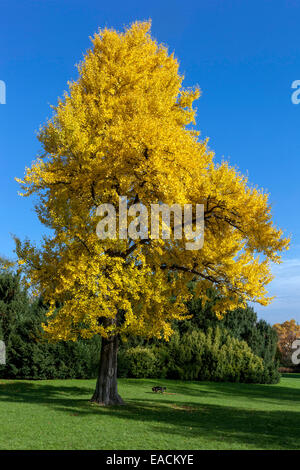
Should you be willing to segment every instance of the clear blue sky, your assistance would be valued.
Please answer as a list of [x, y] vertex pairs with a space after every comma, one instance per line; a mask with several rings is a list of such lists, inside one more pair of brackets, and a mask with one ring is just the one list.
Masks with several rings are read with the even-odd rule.
[[260, 316], [272, 323], [292, 318], [300, 322], [300, 228], [299, 215], [300, 193], [300, 106], [291, 103], [292, 81], [300, 79], [300, 0], [249, 0], [143, 1], [45, 0], [24, 1], [2, 0], [0, 6], [0, 79], [7, 83], [7, 103], [0, 106], [0, 159], [0, 208], [1, 212], [0, 255], [13, 256], [11, 233], [39, 240], [43, 231], [34, 213], [32, 200], [17, 196], [18, 186], [14, 181], [14, 176], [21, 176], [40, 150], [35, 132], [51, 113], [50, 107], [67, 87], [67, 81], [77, 76], [74, 66], [90, 46], [89, 37], [101, 27], [107, 26], [119, 29], [135, 20], [152, 19], [152, 35], [174, 51], [180, 62], [181, 72], [185, 74], [185, 86], [200, 84], [203, 94], [198, 103], [198, 125], [203, 137], [210, 136], [210, 147], [216, 152], [216, 159], [224, 157], [249, 176], [250, 181], [270, 191], [275, 223], [292, 236], [292, 246], [283, 264], [275, 269], [276, 279], [269, 289], [278, 297], [271, 307], [256, 307]]

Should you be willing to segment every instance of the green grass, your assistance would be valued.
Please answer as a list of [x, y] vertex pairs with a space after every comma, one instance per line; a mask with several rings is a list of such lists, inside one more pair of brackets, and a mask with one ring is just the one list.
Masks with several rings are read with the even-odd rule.
[[[90, 380], [13, 381], [0, 380], [0, 449], [148, 449], [159, 450], [198, 449], [300, 449], [300, 375], [293, 374], [283, 377], [279, 385], [263, 385], [224, 383], [192, 382], [125, 379], [119, 380], [119, 391], [127, 405], [120, 407], [103, 407], [88, 403], [96, 381]], [[157, 384], [166, 386], [168, 394], [153, 394], [151, 387]]]

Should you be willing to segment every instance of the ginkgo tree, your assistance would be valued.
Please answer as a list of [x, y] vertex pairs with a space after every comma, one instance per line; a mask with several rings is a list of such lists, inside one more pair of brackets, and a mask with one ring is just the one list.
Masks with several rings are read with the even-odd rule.
[[[171, 321], [188, 318], [186, 303], [191, 295], [188, 284], [193, 279], [197, 295], [205, 300], [208, 289], [213, 286], [218, 289], [218, 301], [215, 306], [216, 315], [220, 317], [226, 312], [248, 301], [255, 301], [265, 305], [270, 302], [266, 288], [272, 277], [269, 263], [280, 262], [281, 252], [288, 247], [289, 241], [273, 224], [267, 194], [248, 184], [247, 179], [225, 162], [216, 165], [207, 140], [201, 140], [195, 128], [195, 109], [192, 104], [200, 95], [199, 87], [185, 90], [177, 59], [150, 36], [151, 23], [147, 21], [134, 23], [122, 32], [111, 29], [100, 30], [92, 39], [92, 46], [78, 66], [78, 80], [69, 83], [69, 90], [53, 109], [53, 117], [40, 129], [39, 136], [43, 152], [19, 180], [24, 196], [35, 195], [36, 212], [40, 220], [51, 232], [37, 247], [29, 241], [16, 239], [16, 251], [20, 266], [35, 291], [49, 303], [48, 319], [43, 327], [50, 340], [74, 340], [101, 335], [102, 341], [98, 381], [92, 401], [106, 405], [124, 403], [117, 390], [117, 354], [119, 338], [135, 335], [168, 339], [172, 333]], [[107, 203], [115, 205], [117, 219], [119, 199], [126, 196], [128, 204], [140, 203], [149, 208], [151, 204], [203, 205], [205, 228], [203, 249], [186, 249], [186, 238], [174, 238], [174, 223], [170, 238], [99, 238], [95, 230], [100, 219], [96, 208]]]

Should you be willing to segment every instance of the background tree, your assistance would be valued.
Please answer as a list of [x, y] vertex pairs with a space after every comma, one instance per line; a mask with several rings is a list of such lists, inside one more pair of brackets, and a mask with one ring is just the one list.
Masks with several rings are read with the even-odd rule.
[[0, 272], [0, 339], [4, 339], [6, 346], [6, 365], [0, 365], [0, 377], [14, 379], [54, 379], [77, 378], [92, 378], [96, 377], [98, 351], [101, 343], [99, 336], [89, 340], [80, 339], [78, 342], [62, 341], [58, 343], [50, 343], [45, 340], [43, 331], [40, 323], [45, 322], [48, 306], [44, 304], [41, 298], [32, 299], [27, 291], [22, 285], [19, 276], [10, 271]]
[[214, 290], [210, 290], [209, 294], [210, 300], [203, 305], [201, 299], [194, 298], [188, 304], [188, 310], [193, 316], [192, 320], [178, 323], [178, 328], [182, 331], [187, 331], [193, 329], [199, 329], [206, 333], [209, 329], [218, 327], [238, 340], [245, 341], [255, 355], [263, 359], [264, 371], [260, 378], [261, 383], [275, 383], [279, 381], [280, 376], [278, 372], [278, 361], [276, 357], [277, 343], [277, 334], [270, 324], [263, 320], [258, 320], [257, 315], [251, 306], [239, 307], [229, 312], [219, 321], [214, 314], [213, 306], [219, 294]]
[[293, 351], [292, 346], [293, 342], [297, 339], [300, 339], [300, 325], [293, 319], [280, 324], [274, 324], [273, 327], [276, 331], [278, 335], [278, 346], [280, 357], [281, 362], [283, 366], [290, 367], [294, 366], [291, 359]]
[[[44, 328], [50, 337], [56, 340], [75, 340], [101, 334], [102, 342], [99, 374], [93, 400], [105, 404], [123, 403], [117, 391], [117, 352], [119, 336], [138, 335], [168, 339], [172, 333], [171, 321], [187, 318], [186, 302], [191, 296], [187, 285], [193, 278], [197, 280], [197, 294], [205, 300], [208, 287], [217, 286], [220, 294], [213, 311], [220, 317], [244, 301], [253, 300], [265, 305], [269, 302], [266, 286], [272, 278], [269, 266], [270, 261], [279, 262], [281, 252], [289, 243], [273, 224], [267, 195], [248, 185], [246, 179], [226, 163], [215, 165], [207, 140], [199, 140], [198, 133], [188, 125], [195, 123], [194, 100], [200, 96], [199, 88], [184, 90], [176, 58], [150, 37], [150, 22], [137, 22], [123, 32], [105, 29], [94, 36], [92, 49], [88, 51], [78, 68], [79, 74], [77, 81], [70, 83], [70, 89], [54, 108], [53, 118], [40, 130], [39, 139], [43, 147], [43, 154], [27, 170], [23, 180], [19, 180], [26, 196], [34, 194], [38, 201], [36, 209], [40, 221], [53, 231], [53, 236], [44, 237], [41, 247], [35, 247], [27, 240], [17, 242], [16, 249], [19, 259], [32, 284], [50, 305], [48, 321]], [[119, 196], [127, 196], [129, 204], [142, 202], [149, 210], [152, 203], [205, 204], [205, 242], [202, 250], [186, 250], [186, 239], [165, 239], [98, 239], [96, 233], [97, 218], [96, 209], [101, 203], [113, 203], [118, 208]], [[63, 306], [56, 309], [57, 301]]]
[[192, 321], [178, 324], [178, 328], [189, 328], [194, 326], [206, 332], [209, 327], [216, 327], [217, 325], [228, 330], [232, 336], [247, 342], [255, 354], [263, 358], [268, 362], [274, 361], [275, 357], [278, 337], [276, 332], [265, 320], [258, 320], [257, 315], [253, 308], [248, 305], [244, 307], [239, 307], [227, 313], [220, 322], [214, 314], [213, 307], [218, 295], [216, 291], [210, 291], [208, 294], [210, 298], [209, 302], [204, 303], [199, 299], [195, 298], [190, 301], [188, 305], [188, 310], [193, 316]]
[[[147, 340], [139, 338], [133, 338], [120, 343], [118, 375], [122, 377], [136, 377], [179, 378], [183, 379], [187, 377], [196, 380], [220, 380], [255, 381], [259, 383], [278, 383], [280, 379], [279, 366], [277, 355], [277, 333], [267, 321], [257, 319], [257, 315], [251, 306], [239, 307], [226, 313], [222, 319], [218, 319], [214, 312], [213, 307], [218, 297], [218, 292], [214, 289], [210, 289], [207, 294], [210, 300], [204, 303], [199, 298], [195, 297], [187, 303], [188, 312], [193, 317], [188, 320], [172, 322], [172, 327], [175, 333], [169, 342], [153, 339]], [[244, 342], [251, 350], [252, 355], [262, 359], [262, 369], [259, 365], [255, 375], [251, 371], [252, 363], [248, 361], [249, 357], [248, 350], [244, 346]], [[232, 371], [232, 355], [238, 351], [236, 368]], [[150, 368], [150, 356], [155, 358]], [[228, 347], [231, 343], [235, 348]], [[254, 360], [257, 365], [260, 361]], [[243, 368], [243, 372], [238, 372]]]
[[21, 286], [19, 276], [7, 270], [0, 270], [0, 331], [1, 339], [5, 342], [6, 348], [6, 366], [0, 366], [2, 373], [5, 369], [7, 376], [13, 376], [23, 359], [19, 353], [18, 348], [20, 341], [16, 334], [17, 325], [22, 322], [29, 310], [29, 301], [25, 290]]

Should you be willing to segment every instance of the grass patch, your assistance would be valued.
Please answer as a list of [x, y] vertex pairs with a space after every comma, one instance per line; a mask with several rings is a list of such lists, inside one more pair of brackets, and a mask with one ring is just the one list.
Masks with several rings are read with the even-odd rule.
[[[300, 449], [300, 374], [286, 374], [278, 385], [261, 385], [229, 383], [191, 382], [161, 380], [119, 379], [119, 391], [127, 405], [120, 407], [102, 407], [89, 403], [95, 384], [94, 380], [12, 381], [0, 379], [0, 449], [54, 449], [58, 450], [63, 449], [151, 449], [155, 450], [212, 449]], [[154, 394], [150, 389], [155, 385], [166, 386], [168, 394]]]

